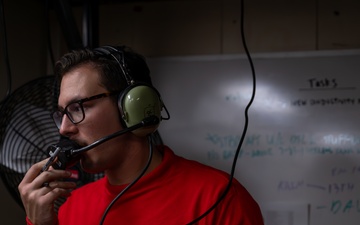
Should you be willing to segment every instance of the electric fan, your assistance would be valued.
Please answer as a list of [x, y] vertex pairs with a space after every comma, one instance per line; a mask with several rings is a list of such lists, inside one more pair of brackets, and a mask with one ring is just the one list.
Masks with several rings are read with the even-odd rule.
[[[22, 86], [9, 95], [0, 107], [0, 172], [3, 182], [13, 198], [23, 208], [21, 200], [17, 187], [27, 171], [33, 164], [49, 157], [48, 150], [47, 150], [50, 145], [58, 143], [60, 139], [60, 135], [57, 128], [50, 115], [57, 103], [58, 91], [56, 87], [54, 76], [43, 76], [27, 83]], [[79, 174], [77, 181], [78, 187], [92, 181], [100, 178], [103, 174], [88, 174], [82, 171], [79, 165], [75, 165], [72, 169]], [[55, 203], [56, 210], [64, 201], [64, 199], [58, 199]]]

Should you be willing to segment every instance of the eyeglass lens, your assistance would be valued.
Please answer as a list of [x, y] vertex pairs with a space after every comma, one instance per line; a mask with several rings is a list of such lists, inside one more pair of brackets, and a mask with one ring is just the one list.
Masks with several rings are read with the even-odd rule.
[[62, 111], [58, 111], [54, 112], [52, 116], [54, 121], [58, 128], [60, 128], [64, 114], [68, 115], [67, 116], [71, 121], [71, 122], [75, 124], [81, 122], [84, 118], [85, 115], [84, 114], [83, 108], [81, 103], [75, 102], [70, 104], [64, 109], [66, 110]]

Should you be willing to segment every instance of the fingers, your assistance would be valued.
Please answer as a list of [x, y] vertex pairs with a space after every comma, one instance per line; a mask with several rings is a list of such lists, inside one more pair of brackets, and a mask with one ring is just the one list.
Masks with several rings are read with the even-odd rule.
[[39, 189], [39, 193], [40, 195], [44, 195], [56, 189], [64, 190], [64, 191], [68, 192], [76, 188], [76, 183], [72, 182], [58, 181], [52, 181], [46, 184], [48, 185], [44, 186], [43, 184], [42, 188]]
[[42, 167], [45, 165], [48, 160], [49, 159], [45, 159], [45, 160], [39, 162], [31, 166], [29, 170], [27, 172], [22, 181], [22, 183], [28, 183], [32, 181], [38, 176], [41, 171]]
[[76, 188], [76, 183], [72, 182], [52, 181], [53, 182], [49, 182], [48, 186], [40, 188], [37, 195], [40, 196], [44, 196], [49, 199], [54, 200], [62, 196], [63, 197], [65, 197], [70, 196], [70, 192], [75, 188]]
[[[31, 182], [27, 182], [23, 180], [20, 184], [18, 188], [21, 196], [24, 201], [29, 202], [28, 200], [31, 199], [30, 202], [37, 200], [35, 199], [46, 195], [46, 200], [49, 204], [56, 200], [59, 197], [63, 195], [67, 196], [70, 191], [77, 187], [75, 182], [62, 181], [63, 179], [71, 176], [71, 172], [67, 171], [59, 170], [52, 170], [50, 171], [46, 171], [42, 173], [38, 176]], [[49, 185], [44, 186], [44, 183], [46, 183]]]
[[[54, 201], [59, 197], [63, 195], [67, 196], [69, 192], [76, 187], [76, 183], [72, 182], [67, 182], [63, 180], [70, 177], [72, 172], [63, 170], [55, 170], [53, 169], [40, 173], [41, 169], [47, 161], [47, 159], [33, 165], [28, 171], [19, 185], [18, 188], [23, 201], [28, 202], [36, 201], [36, 198], [47, 195], [45, 199], [49, 204]], [[46, 188], [44, 185], [44, 182], [48, 184]]]
[[[46, 164], [46, 160], [36, 164], [31, 167], [21, 182], [18, 187], [20, 194], [26, 213], [27, 217], [32, 221], [36, 223], [35, 221], [42, 221], [38, 223], [45, 224], [54, 224], [56, 220], [54, 209], [53, 206], [54, 202], [60, 197], [66, 197], [70, 196], [70, 191], [76, 187], [76, 183], [72, 182], [63, 181], [64, 178], [68, 178], [72, 175], [70, 171], [58, 170], [50, 170], [40, 173], [42, 166]], [[48, 183], [48, 186], [43, 186], [44, 183]]]
[[21, 196], [25, 210], [27, 216], [29, 220], [33, 222], [33, 224], [57, 224], [57, 217], [54, 210], [54, 201], [62, 196], [67, 197], [71, 195], [69, 189], [64, 189], [60, 187], [71, 187], [72, 185], [68, 186], [60, 185], [54, 185], [59, 187], [54, 188], [50, 187], [51, 181], [48, 187], [42, 187], [38, 189], [28, 192], [24, 191]]
[[41, 187], [45, 184], [43, 183], [49, 183], [56, 180], [62, 180], [70, 177], [71, 176], [71, 172], [70, 171], [60, 170], [47, 170], [49, 171], [45, 171], [38, 175], [32, 182], [35, 188], [36, 187]]
[[[33, 165], [27, 172], [18, 187], [23, 204], [27, 215], [30, 220], [35, 223], [48, 224], [55, 224], [56, 218], [53, 206], [55, 200], [62, 196], [66, 197], [70, 195], [70, 191], [76, 188], [76, 183], [65, 181], [66, 178], [70, 178], [72, 174], [70, 171], [50, 169], [43, 172], [41, 172], [43, 167], [48, 162], [48, 158], [42, 161]], [[44, 182], [49, 185], [44, 186]]]

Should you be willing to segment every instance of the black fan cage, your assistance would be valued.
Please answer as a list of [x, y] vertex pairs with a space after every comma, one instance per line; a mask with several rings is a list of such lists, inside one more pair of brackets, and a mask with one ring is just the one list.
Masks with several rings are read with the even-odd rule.
[[55, 87], [55, 80], [53, 76], [46, 76], [31, 81], [18, 88], [10, 95], [6, 99], [0, 107], [0, 167], [1, 177], [6, 187], [14, 199], [22, 206], [17, 187], [20, 182], [31, 165], [39, 161], [48, 157], [46, 150], [48, 145], [57, 142], [60, 138], [56, 127], [52, 121], [50, 113], [55, 107], [57, 97]]
[[[0, 107], [0, 174], [4, 184], [15, 201], [22, 207], [22, 203], [18, 189], [18, 186], [27, 171], [33, 164], [49, 157], [47, 150], [50, 145], [56, 143], [61, 139], [57, 128], [50, 115], [57, 105], [58, 91], [54, 76], [44, 76], [31, 81], [18, 88], [10, 95], [6, 99]], [[77, 165], [73, 168], [79, 172], [78, 186], [82, 185], [102, 177], [102, 174], [89, 175], [81, 171], [80, 167]], [[64, 199], [60, 199], [55, 202], [56, 210], [63, 203]]]

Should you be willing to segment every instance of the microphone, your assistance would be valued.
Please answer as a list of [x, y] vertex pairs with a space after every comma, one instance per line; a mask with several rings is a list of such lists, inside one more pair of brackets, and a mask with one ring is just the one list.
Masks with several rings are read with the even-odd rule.
[[56, 169], [65, 169], [70, 167], [76, 164], [76, 163], [80, 158], [80, 153], [87, 151], [113, 138], [135, 130], [140, 128], [159, 124], [160, 121], [158, 117], [154, 116], [151, 116], [144, 119], [139, 123], [132, 126], [119, 131], [104, 137], [98, 140], [87, 146], [81, 148], [78, 144], [73, 141], [66, 138], [61, 139], [59, 143], [52, 145], [48, 147], [50, 158], [42, 170], [43, 171], [47, 170], [51, 164]]

